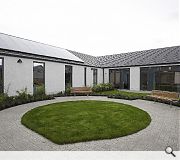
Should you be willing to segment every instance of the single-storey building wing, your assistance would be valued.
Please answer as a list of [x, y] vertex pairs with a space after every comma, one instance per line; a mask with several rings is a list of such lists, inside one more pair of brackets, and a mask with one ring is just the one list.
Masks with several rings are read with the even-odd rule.
[[54, 94], [65, 90], [66, 87], [73, 87], [92, 86], [101, 83], [110, 83], [115, 87], [121, 89], [126, 89], [138, 91], [141, 90], [154, 90], [154, 89], [180, 92], [180, 46], [177, 46], [162, 48], [132, 52], [97, 57], [49, 45], [21, 38], [1, 33], [0, 34], [0, 93], [6, 93], [11, 96], [17, 94], [17, 92], [26, 88], [28, 93], [32, 94], [38, 90], [38, 89], [45, 88], [46, 94]]

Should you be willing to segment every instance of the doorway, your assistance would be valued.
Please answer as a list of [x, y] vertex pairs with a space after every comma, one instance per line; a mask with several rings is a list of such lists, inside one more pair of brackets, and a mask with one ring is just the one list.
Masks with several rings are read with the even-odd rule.
[[121, 74], [121, 79], [120, 84], [121, 82], [120, 89], [128, 89], [129, 91], [130, 87], [130, 69], [128, 68], [126, 69], [122, 69], [120, 70]]

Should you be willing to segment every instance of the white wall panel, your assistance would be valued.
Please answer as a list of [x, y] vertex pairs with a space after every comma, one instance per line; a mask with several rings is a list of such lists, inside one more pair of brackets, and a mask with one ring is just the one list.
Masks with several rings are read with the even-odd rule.
[[73, 70], [72, 68], [73, 72], [72, 70], [73, 74], [72, 80], [73, 82], [72, 87], [80, 87], [84, 86], [84, 66], [75, 65], [71, 65], [73, 66]]
[[47, 94], [52, 94], [57, 93], [61, 91], [64, 91], [65, 89], [65, 65], [60, 63], [49, 62], [45, 62], [45, 89]]
[[91, 70], [91, 67], [87, 67], [87, 86], [93, 86], [93, 70]]
[[109, 83], [109, 69], [104, 69], [104, 83]]
[[19, 58], [15, 57], [4, 57], [4, 92], [11, 96], [15, 95], [18, 93], [16, 92], [24, 89], [27, 88], [28, 93], [31, 94], [33, 93], [33, 74], [32, 61], [31, 59], [27, 59], [21, 58], [22, 62], [23, 63], [17, 63], [17, 62]]
[[130, 90], [132, 90], [139, 91], [140, 89], [140, 67], [131, 67], [130, 70]]
[[98, 83], [98, 84], [103, 83], [103, 69], [100, 68], [99, 67], [97, 72], [98, 74], [97, 78], [98, 76], [98, 81], [97, 79]]

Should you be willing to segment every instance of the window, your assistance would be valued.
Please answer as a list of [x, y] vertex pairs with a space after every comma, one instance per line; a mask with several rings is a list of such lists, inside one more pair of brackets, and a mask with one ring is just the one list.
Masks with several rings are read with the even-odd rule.
[[114, 87], [115, 85], [115, 70], [111, 70], [110, 68], [109, 73], [109, 81]]
[[97, 69], [93, 69], [93, 85], [97, 85]]
[[72, 66], [70, 66], [66, 65], [65, 68], [65, 88], [73, 87], [72, 86]]
[[114, 86], [112, 87], [123, 89], [129, 89], [130, 85], [130, 69], [128, 68], [124, 69], [110, 69], [109, 72], [109, 82]]
[[46, 64], [39, 62], [33, 62], [33, 82], [34, 94], [39, 93], [45, 93], [45, 69], [44, 65]]
[[119, 88], [120, 88], [120, 70], [118, 69], [110, 69], [109, 72], [109, 82], [114, 86], [112, 87]]
[[173, 91], [180, 92], [180, 66], [160, 66], [158, 67], [147, 67], [141, 68], [140, 79], [141, 77], [141, 90], [154, 90], [154, 89], [158, 90], [162, 90]]
[[141, 68], [140, 73], [140, 89], [143, 90], [147, 90], [147, 86], [148, 82], [147, 80], [148, 72], [147, 68]]
[[86, 77], [87, 68], [85, 66], [84, 71], [84, 86], [87, 86], [86, 81], [87, 78]]
[[0, 94], [3, 93], [4, 86], [4, 82], [3, 71], [3, 60], [4, 59], [0, 58]]
[[121, 74], [120, 80], [121, 78], [120, 83], [120, 89], [128, 89], [129, 91], [130, 87], [130, 69], [128, 68], [123, 69], [119, 70], [121, 71], [120, 75]]

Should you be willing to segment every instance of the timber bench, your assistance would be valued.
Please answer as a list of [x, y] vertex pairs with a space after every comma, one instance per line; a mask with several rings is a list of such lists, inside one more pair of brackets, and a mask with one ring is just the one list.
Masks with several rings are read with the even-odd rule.
[[159, 101], [157, 102], [161, 101], [168, 102], [166, 103], [172, 104], [173, 101], [178, 101], [179, 99], [179, 93], [173, 92], [163, 91], [157, 90], [153, 90], [150, 96], [149, 94], [148, 97], [149, 98]]
[[91, 92], [92, 93], [91, 87], [74, 87], [72, 88], [71, 89], [71, 94], [75, 94], [73, 95], [80, 94], [84, 94], [88, 96]]

